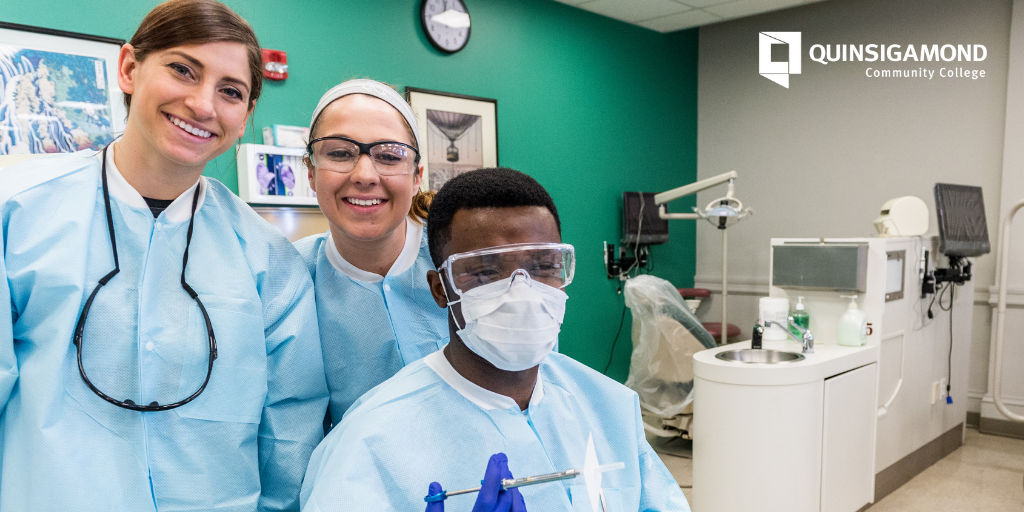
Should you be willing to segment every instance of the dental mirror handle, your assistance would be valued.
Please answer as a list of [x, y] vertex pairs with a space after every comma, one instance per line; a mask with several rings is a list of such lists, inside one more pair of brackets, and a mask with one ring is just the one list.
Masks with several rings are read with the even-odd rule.
[[502, 488], [506, 490], [513, 488], [542, 483], [567, 479], [574, 478], [581, 473], [579, 470], [571, 469], [566, 471], [542, 475], [513, 479], [504, 479], [502, 482]]
[[[573, 478], [584, 472], [582, 470], [571, 469], [566, 471], [515, 479], [504, 479], [502, 483], [502, 488], [506, 490], [513, 488], [536, 484]], [[598, 466], [594, 469], [596, 473], [601, 473], [625, 468], [624, 462], [617, 462]]]
[[[502, 479], [502, 486], [503, 490], [561, 480], [574, 478], [583, 472], [575, 469], [571, 469], [566, 471], [514, 479]], [[449, 492], [445, 491], [432, 495], [427, 496], [423, 499], [428, 503], [446, 500], [450, 496], [479, 492], [481, 487], [473, 488]], [[618, 462], [598, 466], [595, 470], [600, 473], [616, 470], [623, 469], [625, 466], [623, 462]]]
[[[516, 479], [502, 479], [502, 490], [566, 479], [574, 478], [581, 472], [577, 470], [567, 470], [567, 471], [542, 475], [527, 477]], [[447, 497], [464, 494], [479, 492], [482, 487], [476, 487], [467, 489], [449, 492], [443, 491], [437, 494], [425, 497], [425, 502], [431, 502], [444, 501]]]

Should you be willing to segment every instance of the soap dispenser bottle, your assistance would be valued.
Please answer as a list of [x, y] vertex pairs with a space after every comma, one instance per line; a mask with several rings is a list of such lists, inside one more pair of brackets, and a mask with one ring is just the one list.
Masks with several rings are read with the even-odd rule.
[[[806, 329], [810, 329], [810, 318], [803, 302], [804, 297], [799, 295], [798, 301], [791, 316], [794, 323]], [[799, 338], [803, 335], [796, 328], [791, 326], [790, 331]]]
[[859, 310], [856, 301], [857, 295], [843, 295], [842, 298], [850, 298], [851, 301], [846, 312], [841, 316], [838, 326], [837, 341], [839, 345], [850, 346], [860, 346], [864, 345], [866, 340], [864, 335], [866, 330], [866, 315], [863, 311]]

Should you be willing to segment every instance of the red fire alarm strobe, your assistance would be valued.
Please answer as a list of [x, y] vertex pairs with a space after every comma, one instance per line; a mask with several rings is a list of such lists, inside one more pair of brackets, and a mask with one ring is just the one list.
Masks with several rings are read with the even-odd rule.
[[271, 80], [283, 80], [288, 77], [287, 52], [267, 49], [262, 49], [263, 71], [264, 77]]

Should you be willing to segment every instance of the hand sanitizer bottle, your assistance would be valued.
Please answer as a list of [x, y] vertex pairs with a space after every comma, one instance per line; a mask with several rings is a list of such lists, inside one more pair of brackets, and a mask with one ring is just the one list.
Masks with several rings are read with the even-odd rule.
[[[810, 319], [809, 314], [806, 310], [803, 302], [804, 296], [798, 296], [798, 302], [795, 307], [795, 311], [791, 315], [794, 323], [806, 329], [809, 329], [809, 323]], [[794, 327], [790, 327], [790, 331], [799, 338], [802, 334]]]
[[863, 311], [859, 310], [856, 301], [857, 295], [843, 295], [842, 298], [850, 298], [851, 300], [847, 310], [840, 319], [838, 325], [837, 341], [839, 345], [850, 346], [861, 346], [865, 344], [866, 319], [866, 315]]

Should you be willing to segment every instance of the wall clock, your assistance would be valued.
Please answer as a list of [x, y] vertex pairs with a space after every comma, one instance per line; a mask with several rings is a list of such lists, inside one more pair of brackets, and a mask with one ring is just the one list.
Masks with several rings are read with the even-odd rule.
[[425, 34], [432, 45], [440, 51], [449, 54], [456, 53], [465, 47], [470, 37], [471, 23], [467, 8], [462, 0], [423, 0], [421, 6], [421, 21]]

